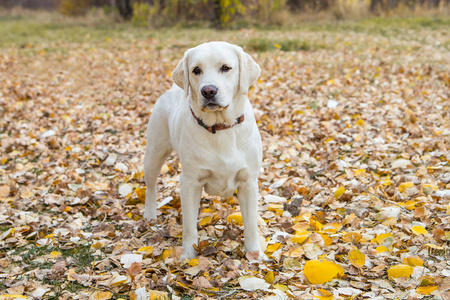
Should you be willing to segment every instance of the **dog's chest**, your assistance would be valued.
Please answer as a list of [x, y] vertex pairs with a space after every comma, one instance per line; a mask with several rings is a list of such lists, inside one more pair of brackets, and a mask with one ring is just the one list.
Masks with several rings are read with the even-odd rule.
[[204, 152], [203, 155], [197, 156], [195, 169], [188, 168], [190, 172], [194, 172], [198, 181], [204, 188], [205, 192], [211, 195], [216, 195], [225, 198], [231, 197], [238, 187], [246, 182], [250, 177], [252, 172], [250, 172], [251, 168], [254, 167], [251, 159], [248, 159], [248, 153], [243, 153], [239, 151], [230, 151], [225, 153], [221, 152], [209, 153]]
[[231, 166], [213, 170], [211, 169], [201, 169], [200, 172], [199, 182], [203, 185], [204, 189], [208, 194], [220, 196], [224, 198], [228, 198], [232, 196], [240, 184], [243, 184], [248, 178], [248, 168], [243, 164], [240, 168], [236, 165]]

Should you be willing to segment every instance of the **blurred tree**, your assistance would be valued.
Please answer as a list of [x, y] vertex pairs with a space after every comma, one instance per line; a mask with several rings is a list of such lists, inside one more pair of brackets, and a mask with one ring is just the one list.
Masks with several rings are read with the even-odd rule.
[[133, 9], [131, 5], [131, 1], [129, 0], [114, 0], [115, 3], [114, 3], [119, 12], [120, 16], [125, 20], [129, 20], [132, 18], [133, 14]]

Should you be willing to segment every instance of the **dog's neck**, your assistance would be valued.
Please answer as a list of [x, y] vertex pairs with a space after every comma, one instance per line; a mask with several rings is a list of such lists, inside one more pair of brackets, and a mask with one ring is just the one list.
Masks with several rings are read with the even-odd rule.
[[[200, 108], [195, 100], [190, 102], [190, 108], [193, 114], [198, 121], [199, 118], [203, 124], [207, 127], [211, 127], [218, 124], [222, 124], [230, 127], [239, 122], [238, 120], [244, 115], [245, 105], [246, 100], [249, 99], [245, 95], [241, 95], [239, 99], [234, 99], [232, 105], [225, 109], [220, 111], [204, 111]], [[240, 122], [244, 121], [242, 119]]]
[[231, 125], [226, 125], [222, 123], [217, 123], [211, 126], [206, 125], [203, 121], [203, 120], [196, 116], [191, 107], [190, 109], [192, 114], [194, 118], [200, 126], [201, 126], [210, 132], [214, 134], [218, 131], [225, 130], [235, 126], [243, 122], [245, 118], [245, 115], [243, 114], [235, 120], [235, 123]]

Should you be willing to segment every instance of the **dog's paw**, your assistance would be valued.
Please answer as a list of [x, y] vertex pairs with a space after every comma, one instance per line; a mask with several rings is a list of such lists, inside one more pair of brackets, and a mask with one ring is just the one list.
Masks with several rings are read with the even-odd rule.
[[194, 258], [199, 254], [193, 249], [195, 248], [188, 249], [186, 247], [180, 257], [181, 262], [182, 261], [186, 259], [190, 259]]
[[150, 222], [152, 220], [156, 220], [156, 211], [153, 211], [155, 212], [145, 210], [144, 213], [144, 218], [145, 220]]
[[260, 250], [257, 250], [255, 251], [247, 251], [246, 254], [246, 258], [251, 262], [260, 262], [267, 261], [271, 260]]
[[263, 261], [266, 262], [270, 260], [267, 256], [268, 255], [264, 254], [261, 250], [259, 257], [258, 258], [259, 261]]

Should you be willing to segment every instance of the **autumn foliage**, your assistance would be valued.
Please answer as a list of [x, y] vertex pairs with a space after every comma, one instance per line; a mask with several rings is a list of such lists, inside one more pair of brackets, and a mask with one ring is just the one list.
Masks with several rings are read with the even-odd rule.
[[[100, 39], [94, 41], [95, 29], [91, 29], [82, 42], [71, 42], [70, 37], [33, 43], [9, 44], [0, 50], [0, 299], [165, 299], [249, 299], [424, 299], [449, 297], [448, 242], [450, 238], [450, 100], [450, 57], [447, 28], [436, 21], [428, 27], [419, 22], [403, 29], [376, 23], [372, 28], [360, 23], [286, 30], [260, 31], [256, 30], [226, 31], [174, 30], [144, 33], [128, 28], [122, 37], [103, 31]], [[187, 48], [218, 38], [222, 39], [242, 45], [262, 67], [261, 77], [249, 93], [263, 142], [264, 161], [259, 180], [259, 223], [262, 244], [269, 261], [257, 261], [257, 254], [244, 251], [242, 218], [236, 197], [224, 199], [203, 195], [198, 223], [200, 239], [196, 248], [201, 256], [181, 262], [181, 213], [179, 197], [180, 161], [172, 155], [162, 168], [158, 188], [158, 220], [150, 224], [142, 219], [145, 190], [142, 167], [145, 145], [145, 128], [156, 99], [172, 85], [171, 73]], [[79, 39], [82, 28], [73, 26], [73, 35]], [[300, 41], [309, 47], [296, 48]], [[256, 46], [270, 43], [262, 50]]]

